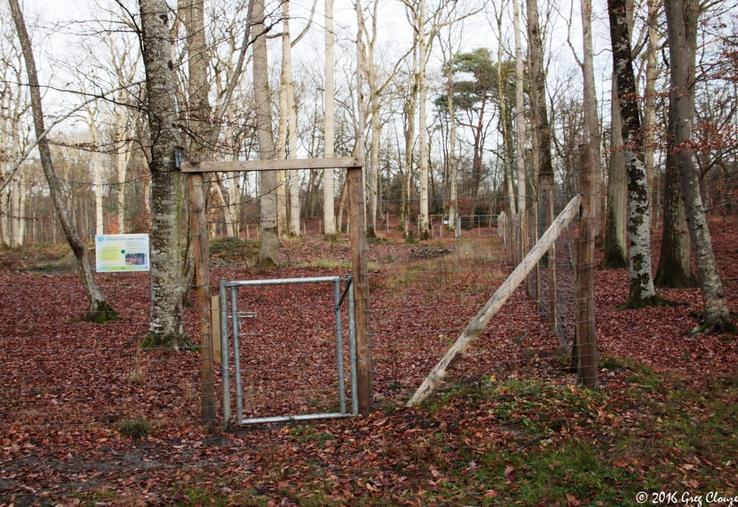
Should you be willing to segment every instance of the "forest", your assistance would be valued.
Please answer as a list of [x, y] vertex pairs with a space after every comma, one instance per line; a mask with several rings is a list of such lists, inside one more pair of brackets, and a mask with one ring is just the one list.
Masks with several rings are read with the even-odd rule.
[[738, 1], [730, 0], [222, 0], [0, 0], [0, 439], [0, 505], [738, 505]]

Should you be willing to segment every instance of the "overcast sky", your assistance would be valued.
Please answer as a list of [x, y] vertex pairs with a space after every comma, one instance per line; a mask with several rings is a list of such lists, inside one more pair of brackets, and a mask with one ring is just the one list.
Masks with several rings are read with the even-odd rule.
[[[44, 97], [47, 115], [64, 114], [84, 99], [79, 94], [57, 91], [62, 89], [80, 90], [79, 68], [86, 68], [89, 52], [105, 51], [98, 36], [84, 34], [97, 26], [94, 20], [107, 19], [111, 16], [97, 6], [101, 4], [117, 9], [111, 0], [22, 0], [27, 21], [31, 25], [41, 82], [51, 86]], [[581, 41], [579, 0], [559, 0], [556, 4], [558, 10], [549, 17], [542, 16], [541, 22], [548, 25], [549, 35], [547, 43], [549, 94], [554, 93], [566, 77], [572, 78], [571, 84], [562, 88], [565, 93], [581, 94], [581, 73], [567, 43], [566, 17], [572, 16], [571, 42], [580, 53]], [[380, 20], [378, 56], [389, 68], [411, 44], [412, 36], [401, 0], [380, 0]], [[595, 70], [600, 108], [604, 118], [609, 117], [610, 69], [609, 36], [604, 0], [594, 0], [594, 24]], [[300, 78], [300, 66], [323, 66], [323, 0], [318, 0], [318, 9], [309, 35], [298, 44], [293, 53], [296, 80]], [[341, 62], [353, 62], [356, 55], [351, 46], [356, 36], [355, 12], [351, 0], [334, 0], [337, 36], [346, 49], [337, 51], [337, 79], [341, 79]], [[490, 5], [487, 10], [463, 22], [462, 51], [486, 46], [496, 59], [497, 37], [488, 20], [494, 19]], [[291, 0], [292, 34], [299, 32], [306, 22], [313, 0]], [[440, 77], [441, 55], [436, 42], [429, 67], [431, 86], [429, 100], [433, 97], [433, 77]], [[511, 3], [507, 1], [504, 6], [507, 13], [502, 35], [508, 42], [507, 46], [513, 51]], [[279, 39], [270, 40], [272, 50], [270, 64], [276, 78], [279, 61]], [[65, 122], [63, 129], [81, 132], [87, 129], [79, 116], [74, 122]], [[96, 78], [87, 83], [106, 89], [114, 86]], [[126, 0], [134, 13], [138, 4], [133, 0]], [[523, 16], [525, 0], [520, 0]]]

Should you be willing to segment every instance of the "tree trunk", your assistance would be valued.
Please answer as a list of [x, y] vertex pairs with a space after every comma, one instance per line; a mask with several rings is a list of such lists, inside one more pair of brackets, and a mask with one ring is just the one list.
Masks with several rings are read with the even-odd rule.
[[[403, 226], [404, 235], [406, 239], [412, 237], [413, 233], [410, 223], [411, 217], [411, 201], [413, 182], [413, 148], [415, 133], [415, 112], [417, 104], [417, 79], [413, 79], [410, 92], [410, 96], [406, 98], [405, 109], [405, 120], [406, 124], [404, 129], [405, 141], [404, 166], [403, 177], [404, 182], [403, 189], [402, 204]], [[415, 62], [412, 68], [416, 68]]]
[[523, 240], [522, 249], [524, 253], [528, 251], [528, 228], [527, 182], [524, 156], [525, 146], [524, 86], [524, 59], [522, 53], [520, 17], [520, 6], [518, 0], [513, 0], [513, 6], [515, 53], [515, 71], [516, 75], [515, 82], [516, 87], [515, 92], [515, 152], [517, 179], [517, 208], [520, 214], [520, 229]]
[[694, 331], [710, 331], [737, 330], [731, 320], [712, 247], [708, 223], [699, 188], [699, 171], [694, 160], [692, 133], [692, 124], [694, 116], [694, 84], [695, 76], [694, 67], [696, 48], [696, 34], [699, 15], [699, 4], [694, 0], [669, 0], [666, 4], [671, 69], [670, 90], [670, 121], [674, 129], [674, 150], [681, 177], [681, 185], [685, 203], [687, 219], [700, 277], [701, 290], [705, 300], [705, 308], [702, 324]]
[[125, 221], [125, 193], [126, 187], [127, 167], [130, 156], [126, 149], [127, 143], [125, 137], [125, 112], [121, 111], [116, 111], [115, 117], [114, 138], [115, 151], [113, 155], [113, 162], [115, 169], [118, 186], [117, 189], [117, 215], [118, 233], [122, 234], [126, 232]]
[[19, 174], [15, 183], [15, 189], [13, 193], [15, 200], [13, 207], [12, 240], [12, 247], [19, 248], [24, 245], [25, 230], [26, 218], [25, 220], [27, 194], [26, 183], [27, 178], [25, 174]]
[[[554, 178], [551, 154], [551, 135], [546, 106], [545, 77], [543, 65], [543, 45], [540, 31], [537, 0], [526, 0], [529, 60], [530, 72], [530, 91], [532, 118], [532, 127], [534, 134], [534, 142], [537, 146], [538, 166], [538, 183], [539, 201], [545, 203], [554, 199]], [[543, 211], [539, 220], [539, 230], [546, 230], [552, 218], [546, 211], [550, 206], [544, 205], [539, 208]]]
[[75, 256], [89, 303], [88, 311], [83, 318], [86, 320], [100, 323], [117, 319], [117, 314], [106, 301], [101, 291], [95, 283], [86, 248], [73, 224], [66, 207], [61, 185], [54, 167], [48, 140], [45, 135], [44, 117], [39, 82], [31, 43], [21, 9], [18, 0], [9, 0], [10, 9], [25, 63], [31, 101], [31, 109], [41, 162], [42, 169], [48, 184], [55, 211], [68, 243]]
[[[326, 63], [324, 93], [324, 138], [324, 157], [334, 157], [334, 133], [335, 99], [334, 69], [335, 65], [334, 52], [334, 21], [333, 0], [325, 0], [325, 57]], [[323, 180], [323, 208], [324, 234], [331, 236], [336, 234], [334, 190], [334, 169], [325, 169]]]
[[[292, 44], [289, 26], [290, 16], [289, 12], [290, 2], [286, 0], [283, 4], [283, 12], [284, 24], [282, 41], [284, 85], [286, 89], [287, 124], [288, 138], [287, 142], [288, 158], [297, 158], [297, 113], [294, 92], [294, 86], [292, 74]], [[288, 172], [289, 208], [289, 231], [292, 236], [301, 236], [300, 223], [300, 179], [298, 170]]]
[[[582, 0], [581, 4], [583, 33], [583, 59], [582, 63], [583, 77], [583, 88], [585, 135], [586, 142], [591, 146], [588, 152], [591, 157], [594, 178], [592, 184], [598, 194], [601, 184], [602, 170], [600, 153], [601, 141], [600, 125], [597, 110], [597, 100], [594, 75], [593, 62], [594, 55], [592, 44], [592, 5], [591, 0]], [[601, 199], [596, 199], [593, 205], [593, 222], [595, 229], [595, 235], [599, 235], [598, 218], [602, 212]]]
[[450, 231], [456, 231], [458, 211], [458, 198], [457, 175], [458, 162], [456, 152], [457, 133], [455, 104], [454, 99], [453, 72], [453, 55], [451, 54], [449, 60], [446, 64], [447, 82], [447, 103], [449, 119], [449, 140], [448, 144], [449, 158], [449, 204], [448, 227]]
[[516, 198], [513, 169], [511, 139], [508, 129], [509, 122], [505, 89], [505, 84], [503, 78], [503, 61], [504, 57], [502, 32], [503, 28], [502, 23], [503, 22], [502, 11], [497, 16], [497, 32], [499, 35], [497, 49], [497, 62], [496, 69], [498, 101], [500, 116], [498, 124], [503, 143], [503, 159], [508, 205], [508, 210], [511, 215], [516, 214], [518, 210]]
[[151, 173], [151, 210], [152, 218], [151, 251], [151, 295], [149, 338], [143, 342], [144, 346], [172, 346], [177, 349], [183, 340], [182, 309], [182, 300], [185, 282], [182, 273], [184, 264], [182, 244], [184, 243], [182, 225], [188, 222], [183, 206], [183, 189], [182, 178], [175, 165], [175, 150], [182, 142], [176, 127], [179, 120], [176, 104], [177, 85], [169, 36], [169, 8], [165, 0], [139, 0], [142, 28], [144, 65], [146, 70], [147, 98], [151, 151], [149, 165]]
[[680, 181], [679, 167], [675, 156], [672, 152], [674, 148], [674, 127], [670, 118], [668, 127], [669, 136], [667, 142], [666, 171], [664, 179], [663, 214], [664, 221], [659, 261], [655, 282], [660, 287], [689, 287], [694, 285], [695, 281], [692, 275], [691, 260], [691, 245]]
[[[267, 39], [265, 29], [264, 0], [253, 0], [252, 9], [253, 42], [254, 50], [253, 60], [254, 96], [256, 104], [257, 132], [260, 159], [266, 160], [275, 158], [275, 151], [272, 124], [272, 117], [268, 71]], [[260, 173], [259, 183], [260, 203], [260, 228], [261, 236], [257, 262], [260, 267], [269, 267], [277, 264], [279, 243], [277, 216], [277, 198], [276, 189], [278, 184], [277, 171], [265, 171]]]
[[647, 0], [648, 14], [648, 34], [646, 76], [646, 84], [644, 100], [644, 160], [647, 179], [648, 191], [652, 213], [652, 220], [655, 224], [657, 216], [655, 203], [658, 197], [654, 191], [655, 166], [654, 161], [654, 148], [656, 141], [655, 131], [656, 127], [656, 82], [658, 75], [657, 53], [659, 40], [658, 23], [658, 8], [661, 0]]
[[425, 0], [420, 0], [416, 13], [415, 28], [418, 33], [418, 66], [416, 75], [418, 94], [418, 121], [419, 167], [420, 193], [419, 200], [420, 210], [419, 239], [424, 240], [430, 239], [429, 212], [429, 180], [428, 143], [426, 126], [427, 100], [427, 79], [426, 74], [428, 42], [425, 32]]
[[[692, 274], [691, 259], [691, 244], [680, 180], [680, 170], [677, 158], [675, 154], [675, 131], [674, 116], [669, 114], [668, 123], [667, 140], [666, 171], [664, 179], [664, 192], [662, 205], [664, 222], [659, 262], [656, 278], [656, 285], [667, 287], [688, 287], [695, 285], [695, 280]], [[673, 96], [669, 97], [669, 109], [670, 113], [674, 109]], [[650, 6], [654, 0], [649, 0], [649, 8], [656, 12], [656, 6]], [[656, 17], [656, 13], [649, 11], [650, 16]], [[649, 46], [650, 44], [651, 30], [649, 25]], [[692, 76], [694, 72], [692, 64], [691, 72]], [[649, 52], [649, 65], [651, 56]]]
[[607, 208], [604, 255], [604, 267], [609, 268], [623, 268], [628, 265], [626, 240], [627, 180], [623, 150], [622, 125], [618, 97], [617, 85], [613, 73], [611, 100], [611, 110], [610, 157], [608, 167], [607, 202]]
[[660, 301], [656, 294], [653, 283], [651, 262], [650, 213], [645, 169], [643, 159], [640, 117], [634, 75], [626, 5], [624, 0], [608, 0], [610, 22], [611, 42], [613, 53], [613, 68], [619, 92], [619, 104], [623, 127], [624, 155], [628, 180], [628, 231], [630, 239], [629, 264], [630, 285], [627, 307], [638, 307], [655, 304]]
[[[379, 156], [381, 136], [380, 113], [380, 95], [370, 88], [370, 97], [371, 119], [370, 123], [371, 133], [370, 160], [368, 176], [369, 206], [369, 218], [367, 221], [367, 237], [372, 238], [376, 237], [379, 191], [378, 191], [380, 156]], [[369, 65], [374, 65], [371, 61]]]

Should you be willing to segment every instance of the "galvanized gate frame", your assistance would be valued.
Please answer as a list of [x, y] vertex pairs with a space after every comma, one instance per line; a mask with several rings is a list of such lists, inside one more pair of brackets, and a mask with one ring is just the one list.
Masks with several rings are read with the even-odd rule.
[[[350, 417], [358, 414], [359, 410], [358, 392], [355, 311], [354, 291], [350, 290], [353, 280], [350, 275], [345, 277], [335, 276], [229, 281], [221, 279], [219, 288], [220, 312], [221, 361], [223, 389], [223, 421], [226, 426], [231, 418], [230, 373], [228, 319], [232, 321], [232, 340], [234, 355], [236, 406], [236, 415], [238, 424], [242, 425]], [[334, 287], [334, 309], [336, 328], [336, 342], [339, 412], [334, 412], [243, 418], [243, 391], [239, 352], [240, 316], [253, 316], [253, 314], [245, 315], [238, 312], [237, 291], [239, 287], [250, 286], [303, 284], [307, 283], [332, 283]], [[343, 352], [343, 333], [341, 311], [342, 304], [348, 294], [349, 352], [351, 391], [351, 412], [346, 412], [346, 400]], [[229, 288], [231, 301], [229, 317], [228, 313], [228, 297]], [[342, 294], [341, 281], [347, 282]]]

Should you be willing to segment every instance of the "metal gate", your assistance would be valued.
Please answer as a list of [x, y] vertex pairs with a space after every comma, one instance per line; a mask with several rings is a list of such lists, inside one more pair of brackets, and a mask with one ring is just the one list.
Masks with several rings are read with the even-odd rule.
[[[352, 276], [326, 276], [316, 277], [230, 281], [221, 280], [219, 290], [222, 381], [223, 385], [223, 403], [224, 425], [231, 421], [231, 390], [230, 385], [231, 349], [233, 352], [233, 365], [235, 381], [236, 411], [236, 422], [241, 425], [347, 417], [358, 414], [357, 367], [354, 291], [352, 289]], [[329, 412], [261, 417], [244, 417], [244, 395], [240, 354], [241, 329], [243, 325], [242, 319], [255, 318], [255, 313], [247, 311], [240, 311], [238, 307], [238, 292], [239, 288], [272, 285], [311, 284], [311, 283], [328, 284], [333, 285], [334, 295], [335, 334], [336, 350], [336, 365], [338, 385], [337, 393], [339, 410], [335, 412]], [[345, 300], [348, 300], [348, 326], [351, 411], [347, 411], [344, 360], [344, 341], [341, 310]]]

